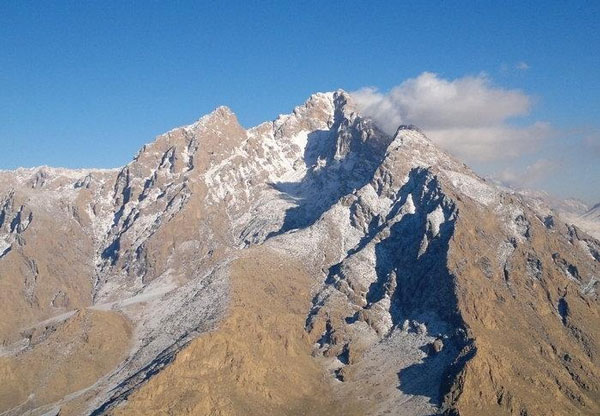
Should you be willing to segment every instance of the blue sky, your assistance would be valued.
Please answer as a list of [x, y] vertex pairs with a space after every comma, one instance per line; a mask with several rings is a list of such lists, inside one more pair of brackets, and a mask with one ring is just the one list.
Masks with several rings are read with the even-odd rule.
[[500, 160], [466, 157], [481, 174], [498, 176], [510, 182], [545, 189], [561, 196], [576, 196], [593, 203], [600, 197], [600, 2], [528, 1], [428, 2], [257, 2], [245, 1], [223, 2], [149, 1], [57, 2], [4, 1], [0, 7], [0, 169], [44, 164], [71, 167], [115, 167], [127, 163], [143, 143], [176, 126], [187, 124], [221, 104], [231, 107], [246, 128], [292, 109], [314, 92], [341, 88], [352, 91], [375, 86], [382, 97], [395, 87], [429, 72], [439, 81], [449, 83], [470, 77], [484, 79], [486, 89], [519, 93], [528, 98], [528, 109], [500, 121], [517, 129], [547, 122], [550, 133], [534, 148]]

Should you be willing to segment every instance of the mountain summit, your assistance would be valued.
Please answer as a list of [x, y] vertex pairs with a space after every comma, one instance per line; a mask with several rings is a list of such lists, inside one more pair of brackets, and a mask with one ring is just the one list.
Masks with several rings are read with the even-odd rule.
[[44, 168], [0, 172], [0, 298], [4, 312], [0, 325], [0, 412], [4, 415], [200, 414], [223, 415], [432, 415], [543, 415], [598, 414], [600, 410], [600, 312], [597, 289], [600, 273], [600, 242], [567, 222], [542, 203], [491, 184], [439, 148], [414, 126], [402, 126], [390, 137], [370, 119], [362, 116], [347, 92], [316, 93], [292, 112], [245, 131], [229, 108], [223, 106], [189, 126], [173, 129], [142, 148], [130, 164], [115, 170], [71, 170]]

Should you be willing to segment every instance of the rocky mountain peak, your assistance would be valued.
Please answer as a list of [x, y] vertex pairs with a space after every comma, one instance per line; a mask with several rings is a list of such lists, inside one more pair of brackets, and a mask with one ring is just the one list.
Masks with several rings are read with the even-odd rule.
[[186, 130], [191, 131], [203, 129], [223, 129], [229, 126], [240, 126], [236, 115], [228, 106], [219, 106], [207, 115], [203, 116], [196, 122], [188, 126], [184, 127]]
[[[288, 414], [290, 404], [300, 403], [299, 414], [349, 414], [344, 403], [361, 415], [499, 414], [599, 414], [600, 392], [598, 302], [600, 243], [518, 194], [491, 184], [439, 148], [414, 126], [400, 126], [394, 135], [385, 134], [372, 120], [361, 116], [349, 93], [341, 91], [314, 94], [290, 113], [245, 130], [230, 109], [221, 106], [191, 125], [170, 130], [142, 148], [132, 162], [115, 171], [41, 169], [0, 173], [0, 300], [6, 311], [0, 327], [0, 413], [16, 414], [151, 414], [163, 412], [204, 414], [227, 409], [228, 414]], [[52, 357], [53, 366], [31, 365], [41, 357]], [[82, 379], [80, 368], [92, 359], [92, 364]], [[57, 378], [66, 383], [37, 383]], [[51, 353], [68, 349], [68, 355]]]

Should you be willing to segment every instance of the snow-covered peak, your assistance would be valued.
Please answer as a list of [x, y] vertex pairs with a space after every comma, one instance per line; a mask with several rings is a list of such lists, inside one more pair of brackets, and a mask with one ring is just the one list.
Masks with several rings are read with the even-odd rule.
[[[196, 335], [213, 327], [227, 304], [229, 270], [237, 255], [270, 255], [270, 249], [303, 262], [312, 278], [312, 304], [303, 321], [317, 352], [343, 386], [373, 378], [381, 414], [397, 412], [409, 399], [433, 414], [429, 398], [398, 388], [399, 375], [418, 371], [437, 393], [449, 367], [465, 345], [463, 320], [482, 293], [499, 294], [478, 310], [522, 299], [527, 311], [531, 294], [545, 283], [577, 284], [584, 296], [593, 295], [598, 275], [591, 262], [600, 259], [598, 243], [561, 225], [548, 214], [529, 210], [526, 199], [483, 180], [462, 163], [437, 147], [416, 126], [399, 126], [394, 136], [385, 133], [369, 118], [361, 116], [348, 92], [342, 90], [314, 94], [290, 113], [247, 130], [240, 126], [231, 108], [220, 106], [194, 123], [168, 132], [142, 148], [135, 159], [119, 171], [64, 171], [47, 167], [0, 173], [0, 263], [18, 267], [6, 275], [20, 291], [25, 284], [24, 305], [41, 307], [36, 323], [80, 306], [66, 302], [64, 297], [91, 299], [83, 308], [126, 313], [133, 321], [131, 356], [92, 388], [98, 408], [118, 403], [160, 367]], [[555, 289], [540, 291], [540, 306]], [[552, 299], [543, 312], [549, 317], [557, 301]], [[70, 284], [81, 274], [86, 284]], [[443, 340], [444, 350], [430, 351]], [[589, 213], [600, 217], [600, 205]], [[78, 244], [47, 244], [72, 240]], [[250, 246], [267, 251], [241, 250]], [[44, 295], [45, 286], [57, 289]], [[475, 312], [472, 323], [481, 321]]]
[[318, 93], [312, 95], [305, 103], [299, 106], [295, 107], [291, 113], [279, 115], [273, 123], [275, 130], [281, 131], [283, 135], [288, 135], [303, 129], [307, 129], [322, 128], [328, 124], [332, 124], [335, 109], [333, 93]]
[[417, 127], [413, 125], [400, 125], [397, 129], [394, 136], [394, 140], [398, 140], [403, 143], [407, 143], [412, 142], [421, 144], [426, 145], [433, 145], [429, 138]]

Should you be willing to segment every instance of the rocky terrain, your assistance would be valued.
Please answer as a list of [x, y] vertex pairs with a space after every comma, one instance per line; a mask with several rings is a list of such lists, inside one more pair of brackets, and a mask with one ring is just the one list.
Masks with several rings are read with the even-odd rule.
[[600, 203], [590, 207], [580, 200], [574, 199], [561, 200], [551, 196], [544, 192], [520, 191], [526, 198], [529, 198], [529, 203], [535, 205], [544, 205], [552, 208], [553, 215], [560, 216], [562, 221], [576, 226], [583, 230], [595, 238], [600, 240]]
[[600, 203], [595, 205], [591, 208], [582, 214], [573, 216], [573, 215], [566, 217], [569, 219], [575, 224], [579, 226], [592, 235], [597, 239], [600, 239]]
[[141, 414], [272, 415], [595, 415], [600, 413], [600, 323], [599, 316], [600, 242], [558, 214], [543, 201], [491, 184], [431, 143], [415, 126], [400, 126], [393, 137], [382, 132], [370, 119], [361, 117], [348, 93], [342, 91], [315, 94], [291, 113], [246, 130], [227, 107], [221, 107], [191, 125], [172, 130], [142, 148], [130, 164], [118, 170], [68, 170], [43, 167], [0, 172], [0, 301], [5, 312], [0, 323], [0, 415], [136, 415]]

